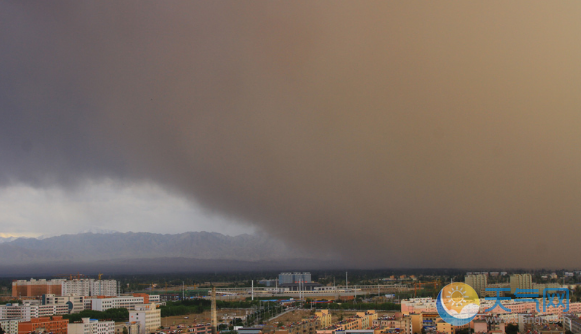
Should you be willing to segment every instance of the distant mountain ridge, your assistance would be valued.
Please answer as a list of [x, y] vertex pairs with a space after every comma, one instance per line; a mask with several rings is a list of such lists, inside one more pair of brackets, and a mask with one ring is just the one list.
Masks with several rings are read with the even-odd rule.
[[0, 237], [0, 245], [1, 243], [10, 242], [17, 239], [17, 237]]
[[249, 261], [276, 261], [312, 257], [306, 252], [288, 248], [280, 241], [264, 236], [247, 234], [235, 236], [228, 236], [213, 232], [190, 232], [178, 234], [160, 234], [141, 232], [137, 233], [129, 232], [125, 233], [115, 232], [106, 234], [89, 232], [85, 233], [49, 237], [44, 239], [26, 238], [21, 238], [0, 244], [0, 266], [45, 264], [56, 263], [81, 263], [101, 261], [125, 261], [133, 259], [151, 259], [173, 258], [207, 260]]

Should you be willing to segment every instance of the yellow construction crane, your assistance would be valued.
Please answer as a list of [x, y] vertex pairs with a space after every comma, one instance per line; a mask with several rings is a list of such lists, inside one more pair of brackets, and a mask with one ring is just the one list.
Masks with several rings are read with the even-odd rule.
[[437, 289], [440, 285], [440, 281], [438, 279], [438, 281], [419, 283], [414, 283], [414, 299], [416, 296], [416, 294], [418, 287], [421, 288], [426, 285], [432, 285], [437, 291]]

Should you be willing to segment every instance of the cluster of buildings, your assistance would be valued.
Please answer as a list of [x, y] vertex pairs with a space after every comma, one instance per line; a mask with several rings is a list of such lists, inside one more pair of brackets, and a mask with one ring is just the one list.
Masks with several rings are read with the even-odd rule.
[[[498, 293], [495, 291], [486, 291], [500, 288], [501, 289], [505, 289], [510, 288], [510, 293], [514, 294], [519, 290], [528, 289], [526, 290], [534, 289], [538, 291], [542, 294], [543, 290], [547, 288], [550, 289], [560, 288], [562, 285], [555, 283], [547, 283], [541, 284], [532, 282], [532, 275], [528, 274], [519, 274], [511, 275], [509, 283], [504, 283], [488, 284], [488, 273], [470, 273], [465, 276], [465, 283], [473, 287], [480, 297], [494, 297]], [[503, 297], [506, 293], [502, 290], [499, 295]]]
[[329, 310], [319, 310], [313, 315], [300, 321], [282, 327], [275, 330], [268, 330], [260, 327], [254, 328], [237, 328], [238, 334], [354, 334], [359, 333], [380, 334], [385, 332], [380, 330], [380, 326], [377, 323], [378, 316], [374, 310], [358, 312], [352, 317], [332, 323], [332, 316]]
[[[144, 294], [120, 295], [118, 291], [118, 283], [114, 280], [76, 279], [34, 280], [14, 280], [12, 287], [12, 296], [23, 301], [20, 303], [0, 305], [0, 326], [8, 334], [50, 333], [55, 334], [143, 334], [155, 332], [161, 325], [161, 312], [158, 306], [161, 296]], [[129, 319], [127, 323], [115, 325], [114, 321], [99, 321], [94, 319], [84, 318], [79, 323], [69, 323], [68, 319], [63, 319], [63, 315], [78, 313], [84, 310], [105, 311], [114, 308], [125, 308], [129, 310]]]
[[[401, 310], [403, 319], [409, 317], [411, 321], [411, 329], [410, 333], [417, 334], [430, 332], [452, 334], [461, 329], [466, 328], [475, 333], [486, 333], [505, 334], [505, 324], [518, 324], [520, 333], [564, 333], [567, 329], [574, 333], [581, 333], [581, 302], [571, 302], [568, 298], [568, 288], [555, 283], [539, 284], [533, 283], [531, 274], [519, 274], [511, 275], [508, 283], [487, 284], [488, 273], [468, 273], [465, 277], [465, 283], [473, 287], [480, 297], [479, 311], [473, 321], [466, 325], [458, 327], [450, 325], [441, 319], [438, 313], [436, 300], [431, 298], [413, 298], [401, 301]], [[528, 295], [524, 297], [519, 297], [524, 291]], [[511, 298], [503, 296], [511, 294]], [[561, 323], [562, 327], [556, 324]]]
[[46, 294], [63, 295], [68, 295], [73, 294], [81, 296], [117, 296], [119, 287], [116, 280], [105, 280], [85, 278], [80, 279], [55, 279], [49, 280], [43, 279], [17, 280], [12, 282], [12, 297], [20, 299], [32, 298]]

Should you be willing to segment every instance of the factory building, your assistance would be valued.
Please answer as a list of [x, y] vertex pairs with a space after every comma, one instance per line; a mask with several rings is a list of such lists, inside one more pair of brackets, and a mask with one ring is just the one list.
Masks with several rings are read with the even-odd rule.
[[296, 272], [290, 273], [292, 272], [285, 272], [287, 273], [283, 273], [279, 274], [279, 284], [303, 283], [312, 283], [311, 277], [311, 273], [309, 272]]

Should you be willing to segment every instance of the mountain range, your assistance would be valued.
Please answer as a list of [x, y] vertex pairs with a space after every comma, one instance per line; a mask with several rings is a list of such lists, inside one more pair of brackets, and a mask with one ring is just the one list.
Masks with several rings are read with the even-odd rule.
[[208, 270], [215, 271], [299, 268], [306, 267], [327, 267], [338, 264], [328, 258], [316, 258], [303, 250], [287, 247], [284, 243], [263, 235], [247, 235], [229, 236], [213, 232], [189, 232], [178, 234], [135, 233], [131, 232], [124, 233], [107, 231], [107, 233], [85, 233], [64, 235], [42, 238], [19, 238], [11, 241], [0, 243], [0, 276], [63, 272], [67, 270], [75, 272], [82, 268], [86, 271], [147, 272], [170, 271], [201, 271]]

